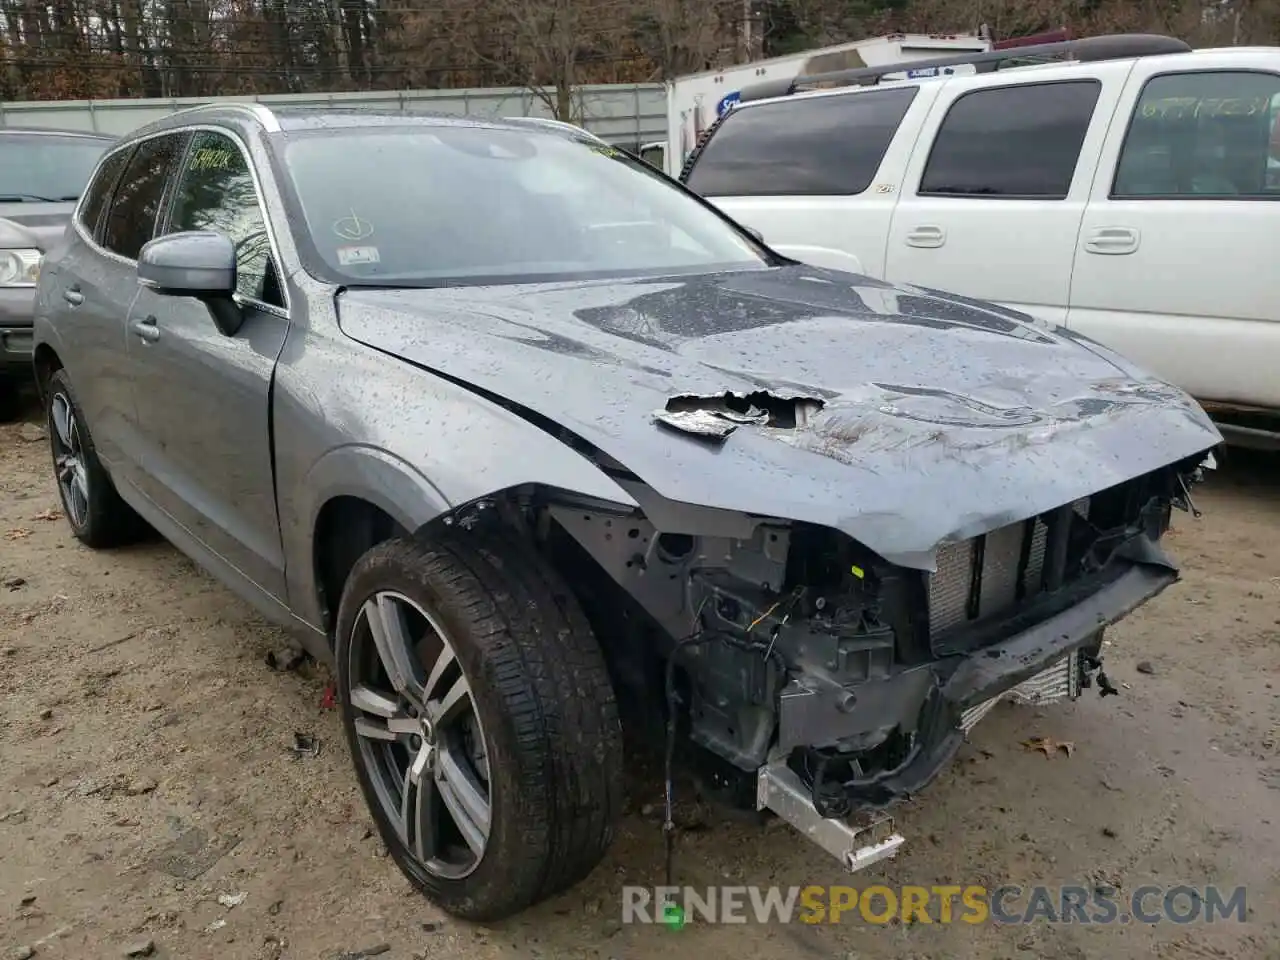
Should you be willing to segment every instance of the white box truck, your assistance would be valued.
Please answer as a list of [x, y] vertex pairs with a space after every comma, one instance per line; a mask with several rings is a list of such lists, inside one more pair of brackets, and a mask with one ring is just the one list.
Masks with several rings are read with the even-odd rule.
[[[740, 90], [745, 86], [767, 80], [776, 81], [858, 67], [879, 67], [894, 63], [941, 57], [951, 53], [984, 52], [992, 48], [991, 40], [982, 34], [895, 34], [856, 41], [677, 78], [667, 84], [667, 140], [642, 145], [641, 157], [673, 176], [678, 174], [686, 158], [705, 129], [736, 102]], [[964, 68], [946, 68], [948, 72], [959, 72]], [[908, 70], [903, 72], [903, 79], [914, 75]]]

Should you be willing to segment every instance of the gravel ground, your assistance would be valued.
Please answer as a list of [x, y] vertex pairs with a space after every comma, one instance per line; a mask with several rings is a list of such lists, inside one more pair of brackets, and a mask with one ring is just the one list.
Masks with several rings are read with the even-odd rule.
[[[99, 554], [77, 545], [60, 518], [43, 430], [32, 422], [0, 427], [0, 957], [123, 958], [131, 948], [165, 958], [419, 958], [650, 960], [679, 953], [737, 960], [784, 958], [1167, 958], [1280, 959], [1280, 461], [1237, 456], [1197, 492], [1203, 520], [1179, 514], [1170, 541], [1186, 570], [1183, 581], [1111, 633], [1107, 672], [1122, 694], [1037, 711], [1002, 705], [980, 724], [954, 768], [898, 815], [908, 845], [897, 859], [854, 878], [856, 884], [1117, 884], [1125, 891], [1145, 883], [1248, 886], [1248, 921], [1190, 925], [869, 925], [854, 915], [839, 925], [691, 925], [680, 931], [621, 924], [621, 885], [661, 883], [660, 783], [637, 776], [620, 838], [607, 861], [580, 887], [508, 924], [484, 929], [448, 919], [411, 891], [382, 850], [358, 794], [335, 712], [322, 704], [328, 678], [314, 666], [274, 668], [266, 662], [286, 639], [164, 543]], [[784, 826], [761, 827], [718, 811], [691, 811], [701, 828], [681, 836], [677, 882], [799, 885], [849, 882], [835, 864]], [[1074, 744], [1046, 756], [1022, 744], [1035, 735]], [[317, 754], [294, 752], [297, 734], [316, 739]]]

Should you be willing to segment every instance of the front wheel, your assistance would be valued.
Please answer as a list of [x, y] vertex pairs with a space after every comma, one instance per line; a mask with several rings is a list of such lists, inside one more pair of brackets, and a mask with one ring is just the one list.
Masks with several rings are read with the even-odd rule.
[[603, 656], [585, 619], [567, 588], [526, 544], [505, 532], [447, 529], [437, 540], [388, 540], [357, 561], [344, 589], [338, 613], [336, 658], [344, 724], [361, 786], [379, 830], [399, 867], [417, 888], [451, 914], [473, 921], [502, 920], [582, 879], [597, 865], [611, 841], [622, 802], [622, 731]]

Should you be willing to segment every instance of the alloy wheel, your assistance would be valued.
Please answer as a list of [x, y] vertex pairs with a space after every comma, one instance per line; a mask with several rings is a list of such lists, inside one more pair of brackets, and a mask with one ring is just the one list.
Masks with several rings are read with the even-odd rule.
[[78, 530], [84, 527], [88, 517], [89, 507], [89, 481], [79, 424], [69, 398], [64, 393], [57, 393], [52, 397], [51, 414], [53, 433], [52, 442], [56, 474], [60, 493], [69, 521]]
[[401, 593], [380, 590], [363, 604], [352, 628], [349, 648], [350, 701], [361, 763], [365, 766], [383, 813], [407, 851], [431, 874], [456, 881], [472, 873], [483, 857], [491, 829], [492, 799], [486, 742], [470, 686], [446, 631], [430, 613]]

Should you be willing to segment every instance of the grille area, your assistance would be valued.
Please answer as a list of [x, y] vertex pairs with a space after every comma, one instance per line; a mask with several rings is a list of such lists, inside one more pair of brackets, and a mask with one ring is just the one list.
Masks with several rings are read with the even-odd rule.
[[[1049, 527], [1038, 517], [1032, 523], [1021, 522], [997, 529], [982, 537], [943, 546], [937, 553], [937, 571], [928, 577], [929, 626], [930, 638], [934, 639], [968, 622], [1008, 611], [1016, 606], [1020, 598], [1035, 595], [1042, 588]], [[1075, 514], [1088, 518], [1089, 500], [1085, 498], [1072, 504]], [[1030, 539], [1025, 551], [1025, 570], [1019, 591], [1019, 570], [1024, 558], [1024, 542]]]

